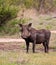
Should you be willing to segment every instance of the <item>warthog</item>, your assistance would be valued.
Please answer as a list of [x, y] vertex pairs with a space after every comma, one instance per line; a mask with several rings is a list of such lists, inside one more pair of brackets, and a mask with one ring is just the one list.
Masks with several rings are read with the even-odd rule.
[[26, 44], [26, 48], [28, 53], [29, 45], [30, 41], [31, 42], [33, 46], [32, 48], [33, 50], [33, 54], [35, 51], [35, 44], [41, 44], [42, 43], [44, 47], [45, 52], [48, 52], [49, 48], [49, 43], [51, 32], [48, 30], [43, 29], [37, 30], [31, 27], [32, 23], [27, 24], [29, 25], [25, 25], [19, 24], [20, 28], [21, 26], [20, 32], [21, 30], [21, 37], [25, 40]]

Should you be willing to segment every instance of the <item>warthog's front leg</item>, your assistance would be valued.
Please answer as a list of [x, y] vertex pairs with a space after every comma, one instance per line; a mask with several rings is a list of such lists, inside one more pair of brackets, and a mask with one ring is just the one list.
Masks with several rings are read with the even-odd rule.
[[29, 42], [26, 42], [26, 51], [28, 54], [29, 46]]

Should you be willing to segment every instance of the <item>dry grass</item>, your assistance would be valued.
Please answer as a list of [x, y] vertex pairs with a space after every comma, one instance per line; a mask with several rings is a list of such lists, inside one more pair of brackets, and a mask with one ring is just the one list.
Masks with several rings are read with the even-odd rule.
[[46, 53], [44, 53], [44, 49], [42, 45], [36, 45], [36, 50], [35, 48], [36, 52], [37, 53], [32, 53], [32, 44], [30, 44], [30, 46], [29, 53], [26, 53], [26, 51], [25, 46], [26, 48], [25, 43], [3, 43], [5, 44], [1, 43], [0, 44], [0, 65], [56, 65], [56, 34], [52, 34], [51, 36], [50, 43], [50, 49], [48, 54]]
[[56, 52], [51, 52], [47, 54], [46, 54], [42, 52], [38, 53], [37, 53], [32, 54], [34, 53], [28, 53], [28, 54], [24, 52], [20, 51], [21, 52], [17, 51], [19, 52], [15, 51], [0, 51], [0, 65], [56, 65]]

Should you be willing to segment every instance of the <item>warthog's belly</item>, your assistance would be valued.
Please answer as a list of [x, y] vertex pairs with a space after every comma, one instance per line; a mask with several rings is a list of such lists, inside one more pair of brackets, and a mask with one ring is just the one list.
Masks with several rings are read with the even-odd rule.
[[36, 44], [40, 44], [44, 42], [45, 40], [45, 35], [43, 34], [38, 34], [36, 40]]

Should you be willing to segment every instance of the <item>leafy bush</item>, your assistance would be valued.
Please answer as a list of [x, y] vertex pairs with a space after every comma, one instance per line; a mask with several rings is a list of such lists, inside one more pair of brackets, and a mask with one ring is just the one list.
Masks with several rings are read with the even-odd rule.
[[0, 33], [2, 33], [12, 35], [17, 33], [18, 35], [19, 31], [19, 25], [17, 24], [22, 23], [23, 25], [26, 21], [26, 19], [18, 19], [20, 20], [16, 19], [12, 19], [14, 20], [8, 21], [6, 25], [0, 27]]
[[23, 2], [26, 8], [28, 8], [32, 7], [34, 2], [32, 1], [34, 0], [24, 0]]
[[53, 5], [56, 9], [56, 0], [53, 0]]
[[[4, 3], [4, 0], [1, 0], [0, 3], [0, 25], [5, 23], [5, 21], [9, 20], [17, 16], [17, 14], [18, 8], [15, 6], [9, 4], [11, 3], [6, 3], [6, 0]], [[2, 2], [1, 3], [1, 1], [2, 1]]]
[[47, 25], [46, 28], [47, 29], [49, 30], [53, 27], [51, 25]]

